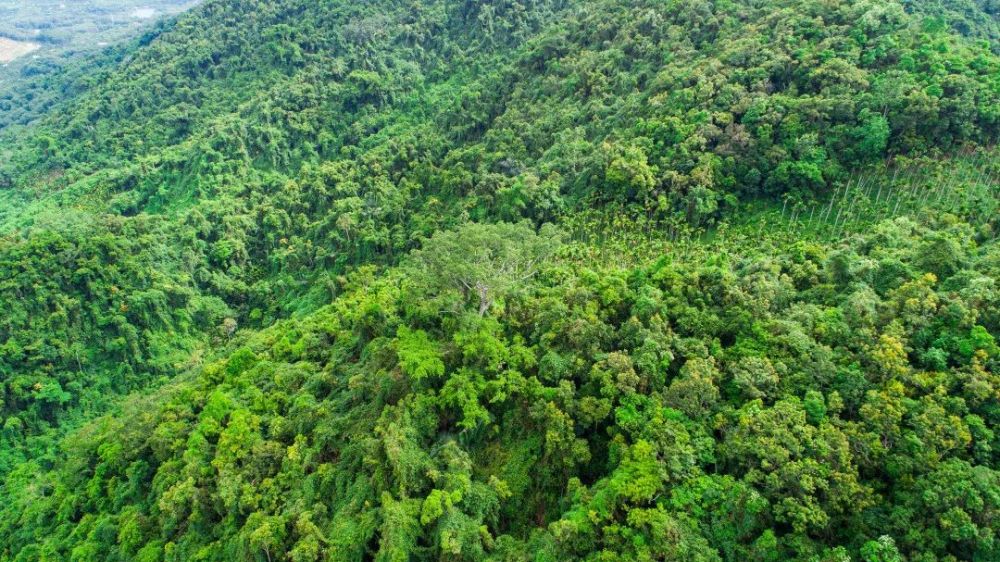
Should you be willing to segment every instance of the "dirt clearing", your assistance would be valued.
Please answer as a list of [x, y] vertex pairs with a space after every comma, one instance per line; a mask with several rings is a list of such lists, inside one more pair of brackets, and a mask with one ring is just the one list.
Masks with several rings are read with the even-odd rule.
[[39, 45], [35, 43], [18, 41], [13, 40], [4, 37], [0, 37], [0, 63], [6, 63], [25, 55], [38, 49]]

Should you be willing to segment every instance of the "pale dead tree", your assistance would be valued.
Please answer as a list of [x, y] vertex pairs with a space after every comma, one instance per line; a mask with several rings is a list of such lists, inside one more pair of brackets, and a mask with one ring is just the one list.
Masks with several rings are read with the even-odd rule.
[[226, 338], [231, 338], [235, 333], [238, 327], [238, 323], [233, 317], [228, 317], [224, 319], [222, 324], [221, 329], [224, 334]]

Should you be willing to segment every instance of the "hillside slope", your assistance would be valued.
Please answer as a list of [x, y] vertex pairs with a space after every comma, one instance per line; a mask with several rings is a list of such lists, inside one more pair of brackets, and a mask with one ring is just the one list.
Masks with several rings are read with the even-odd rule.
[[195, 5], [199, 0], [75, 0], [71, 2], [60, 0], [35, 0], [29, 3], [18, 0], [0, 0], [0, 130], [14, 124], [29, 122], [71, 98], [74, 87], [94, 80], [95, 75], [118, 59], [114, 55], [130, 48], [118, 44], [148, 32], [155, 32], [155, 19], [167, 14], [176, 14]]
[[[552, 0], [477, 2], [433, 0], [210, 0], [187, 15], [160, 24], [139, 40], [37, 83], [49, 98], [40, 117], [12, 110], [0, 120], [0, 338], [0, 560], [880, 560], [993, 560], [1000, 507], [998, 336], [997, 149], [1000, 132], [1000, 59], [990, 44], [991, 4], [861, 1]], [[805, 208], [832, 224], [833, 238], [788, 240]], [[760, 206], [781, 209], [779, 224], [749, 226], [736, 218]], [[868, 182], [881, 169], [896, 206], [888, 213]], [[848, 223], [874, 197], [872, 222]], [[959, 30], [958, 7], [976, 24]]]
[[[58, 383], [72, 404], [94, 384], [67, 391], [71, 380], [122, 368], [140, 383], [174, 367], [157, 357], [173, 329], [208, 334], [228, 316], [241, 325], [263, 326], [297, 309], [307, 310], [329, 300], [332, 277], [361, 263], [391, 263], [433, 232], [471, 219], [552, 221], [583, 207], [610, 206], [672, 222], [708, 225], [741, 197], [788, 194], [801, 198], [820, 192], [858, 166], [898, 153], [945, 149], [995, 139], [1000, 122], [1000, 65], [988, 49], [924, 27], [895, 4], [855, 2], [829, 4], [792, 2], [706, 4], [697, 2], [541, 2], [536, 5], [387, 2], [378, 4], [243, 1], [210, 1], [107, 71], [75, 101], [17, 135], [0, 170], [0, 222], [8, 236], [3, 249], [24, 310], [9, 315], [5, 332], [20, 341], [1, 361], [20, 383], [8, 388], [6, 413], [43, 408], [20, 388]], [[123, 257], [153, 264], [151, 277], [83, 282], [72, 273], [88, 260], [107, 261], [88, 248], [93, 235], [77, 224], [94, 224]], [[66, 240], [79, 264], [39, 284], [31, 279], [39, 264], [22, 262], [19, 254], [53, 236]], [[164, 241], [133, 252], [121, 233], [137, 229]], [[188, 318], [187, 298], [212, 303], [208, 312]], [[81, 221], [61, 220], [69, 208]], [[75, 341], [89, 352], [69, 351]]]
[[906, 9], [912, 13], [923, 16], [930, 16], [931, 20], [925, 22], [926, 26], [934, 27], [943, 24], [966, 36], [977, 40], [986, 41], [994, 51], [1000, 51], [1000, 4], [995, 0], [918, 0], [903, 3]]
[[[96, 421], [64, 440], [58, 455], [22, 463], [6, 479], [0, 511], [0, 541], [9, 560], [656, 560], [991, 560], [998, 554], [995, 532], [1000, 504], [997, 423], [1000, 246], [952, 216], [932, 225], [899, 218], [845, 244], [763, 244], [758, 232], [735, 232], [684, 256], [634, 268], [595, 265], [583, 248], [533, 233], [531, 227], [469, 227], [435, 236], [400, 270], [363, 269], [344, 280], [343, 296], [317, 313], [236, 338], [236, 351], [154, 394], [129, 400], [117, 416]], [[539, 256], [550, 256], [530, 280], [509, 286], [493, 262], [526, 265]], [[485, 314], [477, 296], [462, 295], [464, 271], [495, 296]], [[485, 245], [499, 261], [479, 261]]]

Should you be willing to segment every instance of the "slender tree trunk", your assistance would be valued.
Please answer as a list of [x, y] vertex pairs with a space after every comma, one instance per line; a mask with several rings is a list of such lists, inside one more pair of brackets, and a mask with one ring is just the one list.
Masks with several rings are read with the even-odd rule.
[[477, 287], [479, 299], [479, 316], [483, 318], [488, 311], [492, 304], [492, 302], [489, 296], [489, 288], [484, 285], [480, 284]]

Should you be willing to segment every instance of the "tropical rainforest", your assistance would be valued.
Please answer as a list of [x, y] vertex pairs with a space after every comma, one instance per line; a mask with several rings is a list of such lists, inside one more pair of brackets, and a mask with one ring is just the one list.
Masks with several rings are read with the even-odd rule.
[[374, 561], [997, 562], [1000, 556], [1000, 6], [996, 0], [209, 0], [117, 44], [24, 78], [0, 98], [0, 562]]

